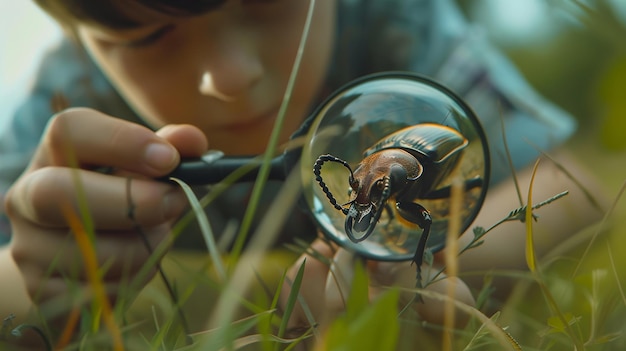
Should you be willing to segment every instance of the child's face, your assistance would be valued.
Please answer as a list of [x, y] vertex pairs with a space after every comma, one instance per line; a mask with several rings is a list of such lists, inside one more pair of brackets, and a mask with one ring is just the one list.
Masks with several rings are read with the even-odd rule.
[[[114, 30], [84, 25], [78, 25], [79, 37], [95, 60], [126, 100], [148, 123], [157, 128], [167, 124], [194, 124], [206, 134], [211, 148], [224, 150], [227, 154], [257, 154], [263, 151], [282, 99], [293, 64], [310, 1], [298, 0], [231, 0], [217, 10], [194, 17], [169, 17], [144, 11], [141, 18], [148, 23], [141, 28], [129, 30]], [[325, 77], [333, 44], [335, 17], [335, 2], [331, 0], [318, 0], [295, 89], [291, 98], [281, 139], [286, 140], [302, 121], [315, 99]]]

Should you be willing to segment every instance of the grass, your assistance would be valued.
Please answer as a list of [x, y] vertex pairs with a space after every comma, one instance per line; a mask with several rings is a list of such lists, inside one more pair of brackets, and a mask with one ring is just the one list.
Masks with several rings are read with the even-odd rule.
[[[94, 304], [83, 309], [67, 306], [70, 318], [58, 338], [48, 338], [50, 331], [33, 324], [14, 326], [9, 315], [4, 321], [0, 335], [9, 338], [31, 328], [40, 334], [49, 350], [223, 350], [256, 349], [267, 351], [282, 349], [291, 350], [306, 343], [316, 350], [414, 350], [417, 346], [424, 350], [613, 350], [626, 348], [625, 328], [622, 317], [626, 314], [626, 298], [623, 285], [626, 280], [626, 241], [623, 237], [626, 231], [626, 202], [623, 197], [626, 165], [622, 154], [608, 154], [591, 142], [591, 135], [580, 135], [569, 147], [604, 180], [605, 191], [614, 195], [613, 205], [607, 212], [603, 222], [589, 228], [584, 228], [540, 258], [535, 253], [533, 211], [542, 206], [559, 206], [560, 193], [533, 206], [510, 209], [511, 213], [489, 229], [475, 228], [473, 242], [460, 249], [461, 253], [479, 246], [491, 230], [505, 222], [523, 220], [526, 225], [528, 272], [483, 272], [485, 284], [480, 291], [476, 291], [477, 305], [473, 307], [456, 300], [451, 292], [419, 291], [423, 296], [445, 302], [447, 315], [445, 325], [434, 325], [422, 320], [399, 302], [402, 289], [392, 287], [371, 303], [367, 294], [369, 283], [362, 267], [357, 267], [347, 301], [346, 311], [335, 320], [321, 336], [315, 328], [295, 332], [288, 330], [287, 321], [296, 303], [302, 301], [298, 294], [306, 261], [295, 276], [285, 309], [281, 310], [278, 303], [280, 288], [286, 281], [285, 270], [297, 256], [296, 252], [272, 248], [273, 234], [298, 196], [299, 177], [292, 176], [269, 210], [269, 215], [250, 237], [250, 249], [244, 250], [242, 243], [247, 239], [251, 224], [244, 225], [238, 236], [235, 254], [229, 257], [217, 249], [208, 222], [199, 208], [214, 200], [217, 192], [232, 183], [231, 177], [200, 201], [190, 196], [196, 210], [174, 228], [172, 238], [155, 249], [138, 280], [156, 266], [159, 257], [165, 256], [161, 264], [173, 294], [159, 277], [146, 286], [131, 285], [115, 306], [110, 306], [102, 288], [101, 276], [106, 267], [95, 267], [89, 220], [67, 210], [66, 216], [80, 245], [91, 284]], [[208, 252], [165, 252], [194, 216], [201, 222]], [[515, 287], [509, 299], [495, 311], [491, 308], [492, 290], [490, 282], [495, 275], [515, 279]], [[275, 136], [265, 155], [265, 161], [255, 195], [263, 186], [270, 158], [276, 151]], [[469, 324], [462, 329], [453, 328], [455, 315], [461, 313], [471, 316]], [[456, 266], [456, 255], [448, 255], [446, 265], [450, 268]], [[532, 185], [527, 190], [526, 204], [533, 204]], [[318, 323], [304, 307], [311, 325]], [[253, 205], [245, 218], [248, 222], [255, 210]], [[457, 275], [454, 269], [448, 269], [449, 276]], [[458, 244], [451, 237], [450, 248]], [[251, 202], [259, 202], [256, 194]]]
[[[532, 212], [523, 207], [514, 210], [496, 225], [512, 220], [526, 220], [530, 272], [505, 272], [501, 274], [518, 280], [512, 298], [493, 314], [479, 296], [489, 301], [489, 284], [479, 293], [478, 309], [459, 302], [449, 293], [422, 291], [424, 296], [446, 302], [455, 312], [471, 315], [470, 323], [463, 329], [454, 329], [450, 323], [440, 327], [421, 321], [413, 314], [400, 312], [398, 288], [391, 288], [373, 303], [367, 301], [367, 277], [358, 268], [348, 297], [346, 314], [339, 317], [322, 336], [309, 329], [297, 336], [287, 335], [286, 319], [298, 299], [297, 294], [303, 268], [292, 283], [293, 288], [285, 312], [278, 309], [277, 298], [284, 279], [285, 269], [296, 255], [282, 251], [273, 251], [263, 235], [252, 235], [251, 240], [264, 240], [251, 246], [262, 250], [244, 251], [232, 269], [218, 268], [224, 256], [204, 253], [174, 252], [166, 256], [162, 264], [177, 293], [174, 302], [159, 278], [143, 289], [136, 301], [122, 301], [117, 304], [133, 306], [125, 311], [108, 309], [99, 289], [94, 289], [96, 307], [85, 310], [71, 309], [70, 320], [60, 338], [47, 341], [58, 350], [97, 350], [105, 348], [119, 350], [182, 350], [259, 349], [264, 350], [291, 349], [305, 342], [314, 344], [317, 350], [350, 350], [411, 349], [417, 345], [426, 345], [424, 349], [441, 350], [520, 350], [607, 350], [620, 349], [625, 343], [621, 318], [626, 310], [626, 297], [623, 291], [623, 240], [617, 242], [626, 222], [616, 213], [624, 213], [623, 186], [616, 189], [614, 203], [605, 216], [605, 221], [614, 220], [613, 226], [602, 224], [584, 229], [571, 240], [581, 235], [585, 244], [570, 246], [566, 241], [562, 252], [558, 246], [552, 250], [557, 253], [539, 260], [535, 257], [532, 242], [533, 227]], [[273, 231], [279, 213], [285, 213], [283, 204], [295, 202], [299, 178], [293, 176], [270, 210], [271, 218], [258, 228], [259, 233]], [[82, 242], [85, 264], [94, 257], [89, 245], [89, 237], [77, 215], [67, 212], [78, 242]], [[463, 251], [470, 250], [482, 241], [491, 229], [475, 228], [476, 238]], [[177, 312], [179, 305], [196, 329], [186, 333]], [[104, 268], [87, 264], [94, 288], [99, 287], [98, 278]], [[537, 203], [533, 209], [543, 206], [559, 206], [558, 194], [552, 199]], [[532, 193], [529, 187], [527, 203], [533, 203]], [[22, 325], [15, 329], [21, 331], [33, 327]], [[157, 248], [154, 255], [159, 258], [161, 250]], [[615, 173], [613, 182], [617, 182], [619, 175]]]
[[[398, 290], [392, 289], [371, 304], [366, 301], [367, 282], [362, 273], [355, 276], [346, 314], [340, 317], [317, 342], [317, 349], [342, 350], [380, 350], [382, 346], [409, 349], [416, 345], [431, 344], [429, 349], [464, 350], [506, 349], [543, 350], [611, 350], [621, 348], [625, 343], [621, 318], [626, 311], [626, 297], [623, 291], [623, 244], [619, 240], [626, 223], [615, 213], [623, 213], [622, 189], [617, 188], [614, 205], [607, 213], [607, 220], [613, 219], [617, 222], [609, 227], [602, 225], [580, 231], [588, 245], [578, 245], [544, 261], [536, 261], [528, 239], [530, 273], [502, 273], [520, 280], [515, 291], [524, 297], [512, 297], [497, 313], [488, 315], [479, 309], [464, 305], [444, 293], [422, 292], [426, 296], [447, 302], [458, 313], [466, 313], [473, 316], [468, 326], [461, 330], [428, 324], [404, 313], [399, 319]], [[144, 289], [128, 311], [106, 309], [106, 298], [99, 298], [99, 307], [85, 311], [71, 310], [71, 319], [61, 337], [48, 342], [60, 350], [98, 350], [104, 347], [119, 350], [149, 349], [160, 350], [208, 350], [254, 348], [265, 350], [288, 349], [314, 337], [313, 331], [309, 330], [294, 338], [286, 337], [286, 318], [297, 299], [300, 274], [295, 279], [287, 310], [278, 311], [277, 296], [288, 263], [295, 257], [292, 253], [272, 252], [269, 243], [261, 244], [262, 250], [254, 252], [243, 252], [234, 269], [219, 269], [213, 254], [175, 252], [165, 257], [163, 265], [168, 277], [175, 283], [177, 301], [173, 302], [158, 279]], [[176, 313], [177, 305], [183, 306], [184, 314], [192, 320], [194, 326], [203, 325], [205, 329], [186, 334]], [[517, 220], [524, 218], [529, 225], [527, 234], [532, 238], [533, 230], [530, 211], [513, 209], [507, 218]], [[270, 213], [281, 213], [283, 201], [294, 203], [296, 192], [293, 187], [279, 198]], [[79, 242], [81, 234], [87, 239], [80, 221], [68, 213]], [[97, 279], [100, 268], [89, 265], [94, 289], [98, 285]], [[93, 256], [86, 240], [82, 250], [87, 264]], [[484, 239], [488, 231], [477, 229], [475, 245]], [[544, 206], [560, 206], [557, 200]], [[249, 294], [239, 294], [251, 286]], [[193, 345], [185, 344], [188, 335]], [[526, 203], [534, 203], [530, 194]], [[83, 320], [77, 327], [79, 314]], [[264, 226], [259, 232], [272, 229]], [[263, 237], [253, 234], [252, 240]], [[102, 317], [104, 326], [97, 322]], [[20, 331], [29, 326], [18, 326]]]

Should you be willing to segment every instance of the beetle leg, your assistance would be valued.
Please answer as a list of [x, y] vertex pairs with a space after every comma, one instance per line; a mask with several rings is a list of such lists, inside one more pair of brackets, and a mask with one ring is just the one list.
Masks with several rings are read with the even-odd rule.
[[422, 288], [421, 269], [422, 264], [427, 241], [430, 233], [430, 228], [432, 223], [432, 219], [428, 210], [427, 210], [422, 206], [416, 203], [408, 202], [397, 202], [396, 207], [400, 215], [407, 220], [418, 225], [423, 231], [413, 258], [412, 262], [416, 264], [416, 288]]

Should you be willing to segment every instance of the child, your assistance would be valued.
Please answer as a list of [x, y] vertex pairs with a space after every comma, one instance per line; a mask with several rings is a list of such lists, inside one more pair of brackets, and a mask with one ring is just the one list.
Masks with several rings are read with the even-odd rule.
[[[152, 179], [168, 174], [185, 157], [197, 157], [210, 148], [224, 151], [228, 155], [250, 155], [263, 153], [289, 78], [309, 6], [309, 1], [278, 0], [132, 1], [95, 1], [37, 0], [38, 4], [62, 25], [70, 37], [44, 59], [35, 87], [0, 140], [1, 191], [4, 195], [6, 216], [2, 231], [9, 243], [0, 252], [3, 294], [0, 300], [0, 316], [14, 314], [22, 319], [37, 296], [36, 305], [68, 294], [67, 277], [73, 277], [80, 258], [59, 204], [74, 202], [77, 192], [66, 150], [74, 150], [97, 235], [95, 246], [100, 264], [109, 265], [104, 279], [111, 287], [111, 298], [115, 298], [122, 274], [135, 275], [149, 255], [127, 214], [127, 176], [132, 175], [131, 191], [136, 210], [135, 216], [154, 248], [167, 237], [170, 228], [188, 204], [178, 187]], [[280, 139], [284, 143], [309, 113], [326, 95], [352, 79], [377, 71], [408, 70], [431, 76], [462, 96], [478, 114], [491, 141], [494, 187], [475, 225], [489, 226], [519, 205], [501, 145], [500, 116], [504, 116], [514, 165], [522, 171], [539, 155], [527, 140], [545, 150], [561, 144], [573, 131], [575, 125], [568, 116], [533, 93], [511, 66], [466, 25], [451, 1], [389, 0], [359, 1], [317, 0], [297, 82], [290, 101]], [[523, 263], [523, 227], [511, 227], [491, 234], [486, 246], [461, 257], [462, 271], [482, 267], [520, 267]], [[574, 210], [580, 223], [552, 225], [558, 229], [545, 242], [544, 248], [599, 216], [588, 210], [580, 194], [546, 163], [539, 172], [534, 198], [542, 199], [565, 189], [572, 191], [567, 203], [581, 203]], [[302, 289], [318, 317], [337, 306], [322, 298], [327, 267], [309, 258]], [[248, 186], [240, 185], [208, 211], [217, 234], [229, 218], [240, 218]], [[402, 281], [397, 265], [370, 264], [372, 277], [385, 277], [385, 282], [412, 286], [414, 281]], [[284, 226], [287, 233], [297, 227], [298, 234], [316, 231], [309, 222]], [[52, 102], [60, 98], [74, 108], [55, 114]], [[345, 253], [325, 249], [317, 242], [312, 245], [330, 257]], [[110, 175], [92, 171], [103, 165], [117, 170]], [[305, 318], [296, 315], [291, 326], [305, 324]], [[88, 285], [85, 276], [78, 271], [79, 283]], [[345, 269], [351, 269], [351, 260], [340, 260]], [[471, 296], [464, 287], [464, 300], [471, 303]], [[489, 261], [491, 253], [504, 255]]]

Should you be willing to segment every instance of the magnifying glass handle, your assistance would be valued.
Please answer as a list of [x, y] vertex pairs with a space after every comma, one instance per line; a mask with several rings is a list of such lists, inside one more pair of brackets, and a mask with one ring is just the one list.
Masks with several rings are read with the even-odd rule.
[[[247, 182], [256, 180], [262, 161], [256, 157], [246, 156], [233, 157], [229, 156], [227, 157], [220, 151], [211, 151], [199, 158], [195, 159], [185, 159], [168, 175], [161, 180], [167, 180], [171, 177], [177, 178], [190, 185], [208, 185], [218, 183], [223, 180], [234, 171], [244, 166], [251, 167], [248, 171], [236, 180], [236, 182]], [[270, 169], [269, 180], [285, 180], [285, 176], [284, 163], [281, 155], [272, 159]]]

